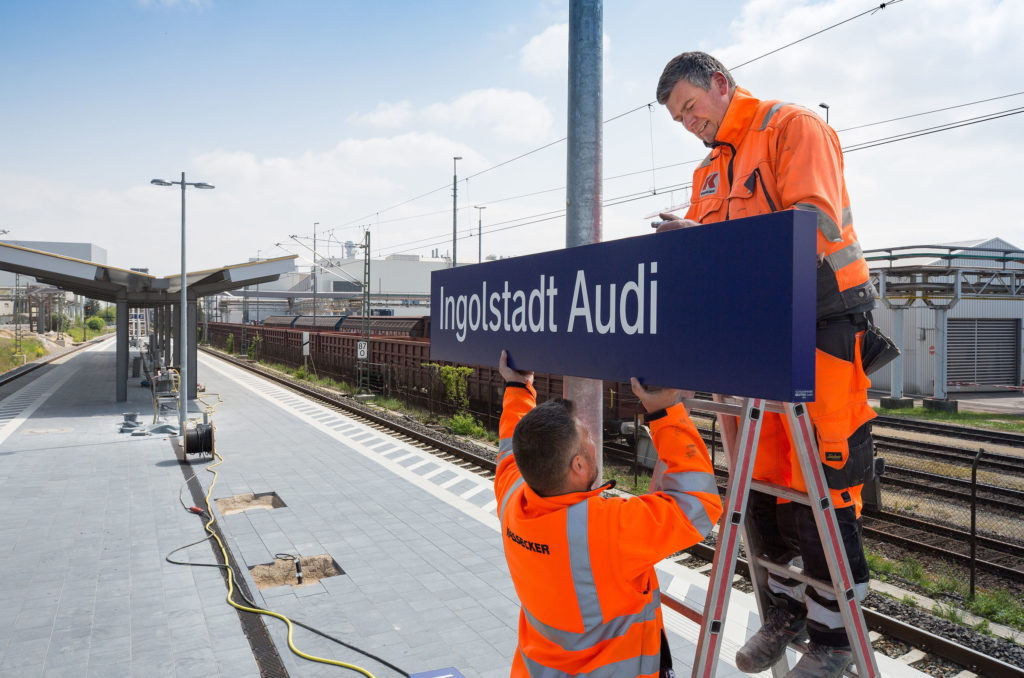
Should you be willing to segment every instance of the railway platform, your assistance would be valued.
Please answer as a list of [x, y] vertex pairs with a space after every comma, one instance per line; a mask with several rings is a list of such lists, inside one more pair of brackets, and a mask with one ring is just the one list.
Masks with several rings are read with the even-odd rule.
[[[224, 460], [209, 474], [209, 456], [191, 455], [181, 464], [172, 438], [164, 435], [139, 436], [118, 432], [125, 412], [138, 412], [140, 422], [153, 418], [149, 391], [131, 379], [128, 403], [114, 401], [115, 347], [109, 341], [68, 356], [0, 388], [0, 489], [7, 500], [0, 530], [0, 653], [0, 676], [232, 676], [288, 675], [296, 677], [340, 675], [344, 668], [305, 660], [288, 651], [288, 629], [279, 619], [241, 614], [226, 603], [227, 586], [219, 568], [173, 565], [163, 559], [174, 549], [204, 539], [203, 519], [184, 510], [195, 502], [186, 478], [195, 472], [200, 496], [210, 490], [213, 500], [251, 496], [267, 499], [263, 507], [237, 512], [211, 506], [241, 580], [256, 603], [374, 654], [410, 674], [453, 668], [465, 676], [506, 677], [515, 645], [519, 607], [503, 556], [490, 480], [206, 354], [198, 358], [205, 402], [215, 403], [216, 448]], [[297, 587], [289, 583], [260, 589], [248, 568], [271, 562], [278, 553], [304, 557], [327, 556], [337, 573]], [[401, 676], [394, 668], [298, 627], [291, 638], [303, 653], [357, 665], [377, 676]], [[736, 649], [760, 625], [752, 597], [735, 591], [718, 676], [741, 676], [731, 661]], [[699, 627], [669, 609], [663, 609], [678, 676], [688, 676]], [[703, 603], [704, 575], [666, 561], [658, 567], [662, 589], [677, 598]], [[203, 541], [173, 556], [195, 564], [216, 562], [209, 542]], [[925, 675], [879, 654], [881, 673], [898, 678]], [[191, 412], [197, 417], [202, 403], [192, 403]]]

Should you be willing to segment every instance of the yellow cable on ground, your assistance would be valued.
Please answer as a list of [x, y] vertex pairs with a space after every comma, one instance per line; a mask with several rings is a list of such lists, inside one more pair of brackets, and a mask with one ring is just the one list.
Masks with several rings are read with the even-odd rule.
[[320, 657], [304, 653], [293, 644], [293, 625], [291, 620], [286, 616], [270, 610], [250, 607], [237, 603], [232, 599], [234, 574], [224, 544], [212, 527], [215, 520], [210, 502], [210, 498], [218, 476], [214, 468], [224, 461], [223, 457], [217, 451], [214, 443], [213, 455], [220, 460], [206, 467], [207, 471], [213, 474], [214, 478], [205, 496], [207, 514], [211, 517], [205, 525], [206, 531], [212, 535], [219, 545], [227, 569], [229, 590], [226, 599], [229, 604], [237, 609], [257, 614], [272, 616], [285, 622], [288, 627], [288, 645], [291, 651], [301, 657], [308, 660], [337, 666], [358, 672], [370, 678], [376, 677], [364, 668], [337, 660]]

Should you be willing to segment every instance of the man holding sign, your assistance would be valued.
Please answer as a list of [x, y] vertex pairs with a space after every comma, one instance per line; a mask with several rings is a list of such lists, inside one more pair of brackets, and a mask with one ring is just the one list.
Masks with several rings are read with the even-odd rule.
[[615, 483], [599, 484], [595, 443], [567, 400], [552, 400], [537, 406], [532, 373], [511, 369], [503, 350], [498, 369], [506, 383], [500, 429], [495, 491], [506, 559], [521, 605], [517, 651], [510, 674], [517, 676], [597, 674], [610, 677], [671, 676], [671, 658], [663, 628], [659, 587], [654, 565], [672, 554], [703, 540], [720, 517], [722, 509], [708, 452], [682, 403], [680, 390], [648, 390], [632, 379], [633, 392], [645, 406], [659, 458], [667, 465], [660, 491], [627, 499], [600, 496]]
[[[686, 52], [672, 59], [665, 68], [657, 88], [657, 101], [666, 106], [671, 116], [712, 150], [694, 173], [691, 203], [684, 220], [666, 213], [659, 232], [791, 209], [806, 210], [817, 215], [817, 319], [815, 401], [807, 405], [817, 433], [818, 449], [860, 600], [866, 593], [869, 576], [860, 531], [861, 488], [873, 475], [872, 442], [869, 422], [875, 415], [867, 403], [868, 380], [865, 370], [880, 343], [864, 351], [874, 297], [866, 262], [853, 227], [853, 217], [843, 175], [843, 156], [835, 132], [811, 111], [789, 103], [759, 100], [736, 85], [729, 71], [715, 58], [702, 52]], [[788, 643], [808, 631], [811, 646], [787, 678], [837, 678], [851, 662], [851, 653], [834, 592], [805, 589], [799, 581], [769, 574], [770, 603], [759, 630], [736, 655], [736, 666], [747, 673], [760, 673], [779, 661]], [[811, 510], [803, 505], [780, 503], [772, 496], [751, 492], [749, 510], [769, 559], [781, 564], [800, 554], [807, 574], [828, 581], [830, 576]], [[782, 417], [769, 414], [764, 418], [753, 478], [805, 491], [804, 482]], [[757, 260], [740, 263], [758, 267]]]

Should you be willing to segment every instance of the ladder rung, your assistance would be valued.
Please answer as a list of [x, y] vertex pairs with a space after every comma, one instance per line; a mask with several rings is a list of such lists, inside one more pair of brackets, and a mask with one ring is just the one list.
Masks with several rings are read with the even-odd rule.
[[798, 580], [811, 586], [819, 590], [832, 591], [834, 592], [838, 600], [843, 601], [846, 597], [846, 592], [842, 589], [831, 582], [811, 577], [805, 574], [802, 569], [796, 567], [790, 564], [782, 565], [772, 562], [760, 557], [756, 558], [756, 564], [784, 578], [789, 578]]
[[810, 506], [810, 500], [807, 494], [782, 486], [762, 481], [751, 480], [751, 490], [782, 498], [805, 505]]

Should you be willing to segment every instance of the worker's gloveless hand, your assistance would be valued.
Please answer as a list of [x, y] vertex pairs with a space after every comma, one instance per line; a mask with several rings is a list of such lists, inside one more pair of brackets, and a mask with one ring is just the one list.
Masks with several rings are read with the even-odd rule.
[[660, 388], [646, 388], [633, 376], [630, 381], [633, 393], [643, 404], [647, 412], [655, 412], [669, 407], [681, 401], [683, 397], [690, 398], [694, 396], [694, 391], [684, 391], [680, 389]]
[[532, 384], [534, 380], [534, 371], [521, 372], [513, 369], [508, 366], [507, 357], [507, 350], [502, 350], [500, 357], [498, 370], [505, 382], [516, 382]]
[[700, 223], [692, 220], [682, 218], [670, 213], [659, 213], [659, 217], [665, 221], [659, 226], [656, 231], [658, 233], [692, 227], [701, 225]]

